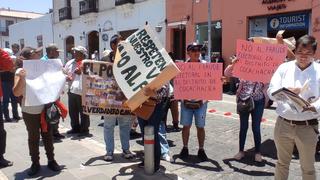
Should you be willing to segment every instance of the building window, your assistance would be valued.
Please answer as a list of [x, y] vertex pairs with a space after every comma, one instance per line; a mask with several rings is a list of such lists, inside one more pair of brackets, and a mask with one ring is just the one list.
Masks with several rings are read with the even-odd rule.
[[5, 41], [5, 48], [10, 48], [9, 41]]
[[43, 45], [43, 36], [42, 35], [38, 35], [37, 38], [37, 43], [38, 47], [42, 47]]
[[83, 0], [79, 2], [79, 7], [80, 15], [81, 15], [93, 12], [98, 12], [98, 0]]
[[25, 45], [24, 40], [25, 39], [20, 39], [20, 45], [21, 49], [23, 49]]
[[[212, 22], [211, 31], [211, 52], [214, 53], [222, 53], [222, 22], [220, 21], [214, 21]], [[196, 34], [197, 40], [200, 44], [204, 44], [204, 45], [208, 44], [208, 24], [206, 23], [201, 23], [196, 26]]]

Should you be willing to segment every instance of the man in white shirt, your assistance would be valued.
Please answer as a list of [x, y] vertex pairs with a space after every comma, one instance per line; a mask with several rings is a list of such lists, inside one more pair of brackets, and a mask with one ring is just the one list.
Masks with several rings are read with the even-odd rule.
[[[71, 125], [72, 129], [71, 130], [67, 132], [67, 134], [71, 134], [80, 133], [79, 136], [89, 136], [89, 129], [90, 123], [89, 116], [83, 113], [81, 96], [82, 94], [82, 85], [81, 81], [82, 77], [82, 60], [84, 60], [87, 56], [87, 51], [84, 47], [80, 46], [77, 46], [72, 49], [74, 52], [74, 59], [68, 61], [66, 65], [65, 66], [65, 72], [68, 74], [67, 79], [69, 87], [68, 96], [68, 104], [69, 114], [71, 121]], [[79, 121], [79, 116], [80, 114], [81, 122], [79, 122]]]
[[[297, 40], [295, 56], [296, 60], [284, 63], [279, 67], [272, 77], [268, 91], [268, 95], [272, 100], [277, 101], [278, 105], [276, 111], [279, 116], [276, 123], [274, 133], [274, 138], [277, 151], [278, 160], [276, 165], [275, 176], [276, 180], [281, 180], [288, 179], [289, 167], [292, 156], [292, 154], [295, 143], [299, 152], [302, 173], [302, 178], [305, 180], [315, 180], [316, 176], [314, 164], [315, 160], [315, 156], [316, 145], [318, 138], [318, 119], [320, 115], [320, 65], [314, 62], [314, 57], [317, 46], [316, 38], [306, 35]], [[297, 94], [302, 98], [310, 102], [311, 105], [303, 110], [302, 112], [296, 109], [291, 107], [289, 103], [275, 98], [272, 93], [283, 87], [287, 88]]]

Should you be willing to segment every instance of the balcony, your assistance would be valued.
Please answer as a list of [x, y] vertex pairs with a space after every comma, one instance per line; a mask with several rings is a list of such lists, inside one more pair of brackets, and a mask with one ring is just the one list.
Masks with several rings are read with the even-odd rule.
[[72, 19], [71, 11], [71, 7], [66, 7], [59, 9], [59, 21], [62, 21], [68, 19]]
[[7, 27], [0, 27], [0, 35], [3, 36], [9, 36], [9, 28]]
[[133, 4], [135, 3], [135, 0], [116, 0], [115, 2], [115, 6], [119, 6], [130, 3]]
[[80, 11], [80, 15], [81, 15], [94, 12], [95, 13], [97, 13], [99, 11], [98, 0], [84, 0], [79, 2]]

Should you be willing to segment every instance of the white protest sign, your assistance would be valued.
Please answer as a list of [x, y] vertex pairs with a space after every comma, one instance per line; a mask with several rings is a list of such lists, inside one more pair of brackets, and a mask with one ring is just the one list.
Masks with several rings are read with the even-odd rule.
[[50, 103], [56, 101], [59, 97], [63, 89], [65, 84], [66, 78], [62, 71], [63, 66], [60, 59], [49, 59], [48, 61], [36, 60], [25, 60], [23, 63], [23, 67], [26, 71], [26, 89], [25, 106], [36, 106], [45, 104]]
[[113, 68], [114, 75], [120, 88], [128, 99], [127, 104], [130, 109], [134, 110], [149, 98], [143, 94], [142, 87], [147, 86], [153, 89], [159, 89], [166, 83], [173, 78], [180, 72], [160, 42], [154, 31], [149, 26], [145, 26], [145, 28], [139, 30], [130, 36], [124, 41], [120, 42], [118, 45], [118, 50], [116, 54], [115, 61]]

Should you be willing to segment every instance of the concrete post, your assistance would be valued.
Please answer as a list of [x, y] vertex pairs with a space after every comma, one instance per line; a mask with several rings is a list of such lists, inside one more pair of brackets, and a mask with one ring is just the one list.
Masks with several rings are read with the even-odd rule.
[[153, 174], [155, 169], [154, 150], [154, 143], [155, 145], [154, 138], [154, 127], [152, 126], [145, 126], [144, 131], [144, 165], [145, 173], [149, 175], [151, 175]]

